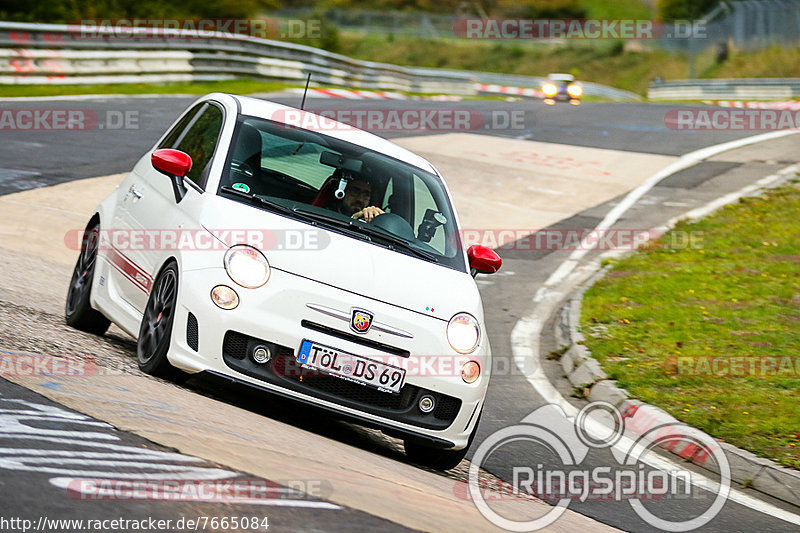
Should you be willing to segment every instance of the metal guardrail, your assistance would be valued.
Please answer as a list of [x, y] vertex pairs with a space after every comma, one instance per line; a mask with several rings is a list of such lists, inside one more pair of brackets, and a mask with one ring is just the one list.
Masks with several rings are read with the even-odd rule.
[[[547, 81], [547, 77], [528, 76], [472, 71], [455, 71], [435, 69], [427, 69], [433, 72], [445, 72], [450, 73], [459, 72], [472, 75], [478, 85], [496, 85], [510, 87], [528, 88], [540, 90], [543, 83]], [[642, 100], [642, 96], [632, 92], [578, 79], [578, 83], [582, 86], [584, 95], [601, 97], [617, 101]]]
[[800, 78], [755, 78], [751, 79], [700, 79], [652, 82], [648, 89], [648, 98], [655, 100], [703, 100], [708, 99], [721, 100], [783, 100], [800, 98]]
[[[312, 47], [236, 34], [207, 32], [201, 35], [176, 31], [168, 35], [145, 28], [129, 29], [123, 33], [101, 28], [84, 28], [77, 26], [0, 22], [0, 84], [98, 84], [209, 81], [247, 77], [301, 83], [309, 72], [316, 84], [362, 89], [385, 90], [462, 95], [476, 94], [479, 83], [540, 89], [544, 78], [480, 72], [408, 67], [358, 60]], [[583, 81], [584, 94], [619, 100], [641, 99], [637, 94]]]
[[132, 29], [120, 38], [119, 33], [92, 28], [97, 36], [88, 38], [75, 26], [0, 22], [0, 84], [55, 83], [119, 83], [151, 81], [154, 75], [165, 81], [200, 79], [222, 79], [240, 76], [283, 81], [302, 81], [310, 71], [317, 84], [351, 87], [361, 89], [386, 89], [425, 93], [474, 94], [474, 81], [469, 74], [456, 72], [436, 72], [359, 60], [307, 46], [235, 34], [213, 33], [199, 37], [182, 31], [173, 35], [160, 35], [145, 28]]
[[621, 101], [630, 100], [642, 100], [642, 96], [635, 93], [591, 82], [580, 82], [584, 95], [596, 96], [613, 100]]

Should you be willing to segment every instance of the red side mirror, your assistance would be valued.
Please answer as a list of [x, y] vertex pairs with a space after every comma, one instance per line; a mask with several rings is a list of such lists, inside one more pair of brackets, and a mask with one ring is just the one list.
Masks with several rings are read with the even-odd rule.
[[175, 176], [182, 178], [186, 176], [192, 167], [192, 161], [189, 155], [180, 151], [172, 149], [160, 149], [153, 152], [151, 158], [151, 162], [154, 168], [160, 172], [170, 176]]
[[502, 260], [495, 251], [485, 246], [479, 245], [471, 245], [467, 252], [469, 264], [470, 268], [474, 271], [480, 273], [488, 274], [497, 272], [500, 268], [502, 264]]

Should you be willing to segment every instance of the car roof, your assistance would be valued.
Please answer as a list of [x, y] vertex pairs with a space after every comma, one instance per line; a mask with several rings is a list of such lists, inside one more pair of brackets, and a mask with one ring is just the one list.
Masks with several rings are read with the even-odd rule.
[[558, 73], [548, 74], [548, 79], [555, 81], [574, 81], [575, 77], [573, 75], [569, 74]]
[[420, 156], [385, 139], [373, 134], [325, 117], [326, 128], [313, 127], [315, 123], [319, 125], [318, 116], [310, 111], [301, 111], [297, 108], [262, 99], [229, 94], [239, 102], [241, 114], [257, 117], [280, 122], [285, 122], [281, 117], [283, 112], [290, 111], [310, 114], [315, 119], [304, 121], [301, 117], [298, 122], [303, 125], [303, 129], [313, 131], [381, 153], [417, 167], [438, 176], [439, 174], [431, 163]]

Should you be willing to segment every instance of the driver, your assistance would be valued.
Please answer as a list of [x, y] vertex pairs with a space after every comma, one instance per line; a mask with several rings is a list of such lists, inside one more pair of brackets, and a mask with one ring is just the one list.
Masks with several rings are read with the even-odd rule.
[[371, 184], [363, 178], [357, 178], [348, 183], [345, 190], [345, 196], [339, 203], [338, 209], [340, 213], [348, 215], [355, 219], [363, 218], [365, 222], [371, 222], [373, 218], [384, 213], [382, 209], [376, 206], [370, 206], [371, 197], [372, 191]]

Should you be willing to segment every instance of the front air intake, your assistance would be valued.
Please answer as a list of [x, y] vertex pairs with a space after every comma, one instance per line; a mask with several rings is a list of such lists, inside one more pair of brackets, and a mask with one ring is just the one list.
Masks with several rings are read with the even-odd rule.
[[199, 328], [197, 319], [193, 313], [189, 312], [187, 322], [186, 337], [187, 343], [196, 353], [199, 348]]

